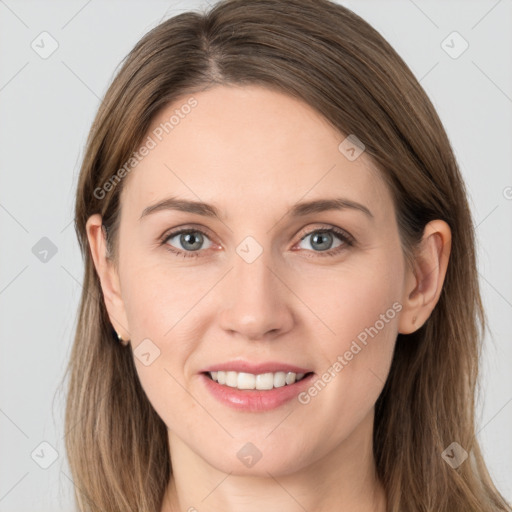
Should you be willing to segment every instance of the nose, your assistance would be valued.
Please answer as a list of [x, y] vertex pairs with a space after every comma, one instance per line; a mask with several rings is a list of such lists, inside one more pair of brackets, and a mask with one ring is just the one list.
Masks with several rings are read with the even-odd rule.
[[284, 276], [274, 269], [271, 260], [270, 251], [264, 250], [257, 259], [249, 263], [237, 254], [234, 254], [232, 270], [222, 284], [220, 301], [222, 305], [219, 320], [221, 328], [232, 336], [237, 336], [243, 339], [252, 340], [272, 339], [281, 335], [291, 329], [293, 324], [292, 304], [293, 294], [285, 283]]

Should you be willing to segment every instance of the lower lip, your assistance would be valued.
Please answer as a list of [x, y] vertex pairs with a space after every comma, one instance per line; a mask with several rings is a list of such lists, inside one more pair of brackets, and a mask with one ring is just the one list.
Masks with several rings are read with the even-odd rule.
[[201, 374], [201, 378], [212, 395], [222, 403], [235, 409], [240, 411], [257, 412], [272, 410], [282, 405], [296, 397], [301, 391], [309, 385], [315, 374], [311, 373], [298, 382], [269, 390], [242, 390], [224, 385], [218, 383], [205, 374]]

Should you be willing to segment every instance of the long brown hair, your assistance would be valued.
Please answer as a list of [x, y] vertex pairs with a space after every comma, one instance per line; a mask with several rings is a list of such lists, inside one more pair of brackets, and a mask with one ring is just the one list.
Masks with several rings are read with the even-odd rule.
[[[66, 447], [80, 511], [135, 511], [158, 512], [172, 472], [166, 426], [152, 407], [139, 383], [131, 351], [118, 343], [110, 323], [89, 248], [85, 227], [88, 218], [97, 212], [102, 216], [111, 257], [116, 263], [120, 196], [126, 178], [105, 187], [142, 143], [155, 116], [170, 103], [216, 84], [259, 84], [300, 98], [321, 113], [341, 134], [356, 134], [380, 169], [392, 192], [403, 250], [409, 259], [422, 235], [424, 226], [433, 219], [446, 220], [452, 231], [452, 248], [443, 290], [432, 315], [420, 329], [409, 335], [399, 334], [390, 373], [375, 410], [374, 453], [378, 475], [385, 488], [389, 511], [483, 512], [511, 510], [489, 477], [475, 434], [474, 414], [479, 354], [485, 328], [485, 317], [478, 286], [473, 224], [462, 179], [443, 126], [428, 97], [406, 64], [376, 30], [348, 9], [327, 0], [223, 0], [204, 13], [187, 12], [168, 19], [147, 33], [127, 56], [105, 96], [90, 131], [76, 194], [75, 228], [86, 265], [75, 339], [67, 371], [69, 386], [66, 411]], [[470, 458], [454, 469], [440, 455], [454, 441], [468, 453]]]

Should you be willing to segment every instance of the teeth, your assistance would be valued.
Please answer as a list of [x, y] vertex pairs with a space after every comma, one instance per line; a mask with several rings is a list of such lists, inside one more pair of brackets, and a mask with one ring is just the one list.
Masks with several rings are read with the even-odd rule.
[[304, 378], [305, 373], [284, 372], [268, 373], [255, 375], [249, 373], [229, 371], [208, 372], [212, 379], [218, 383], [242, 390], [268, 390], [292, 384]]
[[[278, 372], [274, 374], [274, 384], [273, 382], [274, 387], [281, 387], [285, 385], [286, 383], [286, 379], [287, 375], [283, 372]], [[295, 374], [293, 374], [293, 382], [295, 382]], [[287, 374], [291, 376], [291, 373]]]
[[274, 382], [274, 375], [271, 373], [267, 373], [265, 374], [261, 374], [256, 376], [255, 378], [256, 384], [254, 389], [263, 390], [269, 390], [273, 388]]
[[238, 379], [237, 377], [237, 373], [233, 371], [230, 371], [226, 372], [226, 380], [225, 384], [228, 386], [233, 387], [237, 387], [238, 382], [237, 384]]

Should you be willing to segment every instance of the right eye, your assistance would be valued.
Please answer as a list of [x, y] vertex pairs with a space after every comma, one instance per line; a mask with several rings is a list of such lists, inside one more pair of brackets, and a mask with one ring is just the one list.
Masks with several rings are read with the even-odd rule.
[[[168, 250], [176, 255], [180, 255], [184, 257], [197, 257], [205, 238], [208, 238], [206, 233], [200, 230], [187, 228], [189, 229], [180, 229], [172, 232], [165, 235], [162, 241], [162, 245], [165, 245]], [[181, 244], [181, 248], [177, 248], [170, 244], [169, 241], [177, 237], [177, 243]]]

